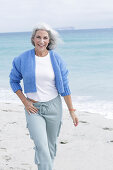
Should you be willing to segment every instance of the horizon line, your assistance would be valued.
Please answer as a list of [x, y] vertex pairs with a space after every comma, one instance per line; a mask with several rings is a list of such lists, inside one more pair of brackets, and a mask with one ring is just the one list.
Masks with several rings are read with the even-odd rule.
[[[73, 31], [86, 30], [97, 30], [100, 29], [98, 30], [107, 29], [113, 29], [113, 27], [109, 27], [97, 28], [81, 28], [77, 29], [74, 27], [62, 27], [60, 28], [52, 28], [55, 29], [57, 31]], [[0, 34], [5, 33], [24, 33], [27, 32], [25, 33], [29, 32], [33, 32], [31, 31], [13, 31], [9, 32], [0, 32]], [[72, 28], [73, 29], [68, 29], [68, 28]]]

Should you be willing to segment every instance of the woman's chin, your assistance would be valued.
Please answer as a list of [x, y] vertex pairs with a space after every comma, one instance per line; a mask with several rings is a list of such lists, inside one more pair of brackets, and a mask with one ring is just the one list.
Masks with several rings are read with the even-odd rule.
[[44, 47], [39, 47], [37, 48], [36, 49], [36, 50], [42, 52], [46, 50], [48, 50]]

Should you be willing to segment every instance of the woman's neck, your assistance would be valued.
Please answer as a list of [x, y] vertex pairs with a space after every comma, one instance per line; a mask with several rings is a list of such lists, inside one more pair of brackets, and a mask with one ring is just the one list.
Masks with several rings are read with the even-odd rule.
[[48, 50], [42, 51], [37, 51], [35, 48], [35, 55], [41, 57], [43, 57], [47, 55], [48, 54]]

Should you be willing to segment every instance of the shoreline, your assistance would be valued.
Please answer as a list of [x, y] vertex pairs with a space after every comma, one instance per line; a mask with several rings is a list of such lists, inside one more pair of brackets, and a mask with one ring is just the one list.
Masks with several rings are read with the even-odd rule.
[[[77, 112], [79, 120], [79, 125], [76, 127], [74, 126], [71, 118], [67, 110], [63, 109], [63, 122], [58, 140], [57, 154], [55, 159], [54, 166], [54, 170], [63, 170], [61, 169], [70, 170], [100, 170], [111, 170], [113, 166], [113, 160], [112, 162], [113, 153], [112, 149], [113, 145], [113, 120], [107, 119], [101, 115], [97, 114], [91, 114], [87, 112]], [[26, 127], [26, 123], [24, 111], [24, 108], [22, 104], [2, 103], [0, 106], [0, 116], [1, 114], [0, 123], [0, 170], [38, 170], [34, 162], [34, 152], [33, 148], [34, 146], [33, 142], [30, 138], [28, 130]]]
[[[100, 99], [96, 98], [93, 96], [79, 96], [71, 95], [73, 103], [73, 105], [78, 111], [83, 112], [88, 112], [92, 114], [94, 114], [99, 113], [97, 114], [101, 115], [107, 119], [112, 119], [113, 121], [113, 102], [112, 97], [110, 100], [104, 99]], [[9, 90], [1, 90], [0, 107], [0, 108], [5, 107], [5, 108], [8, 106], [4, 104], [17, 104], [21, 105], [22, 104], [20, 100], [12, 91], [8, 89]], [[61, 97], [62, 99], [62, 100], [63, 107], [66, 111], [67, 107], [64, 101], [63, 97]]]

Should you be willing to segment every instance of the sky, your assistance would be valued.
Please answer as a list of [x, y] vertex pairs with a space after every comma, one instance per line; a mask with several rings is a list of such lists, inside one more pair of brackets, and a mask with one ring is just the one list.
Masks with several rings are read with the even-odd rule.
[[104, 28], [113, 28], [113, 0], [0, 0], [0, 32], [11, 32], [28, 31], [32, 31], [32, 28], [38, 23], [46, 23], [50, 25], [54, 28], [70, 27], [74, 27], [76, 29], [83, 29]]

